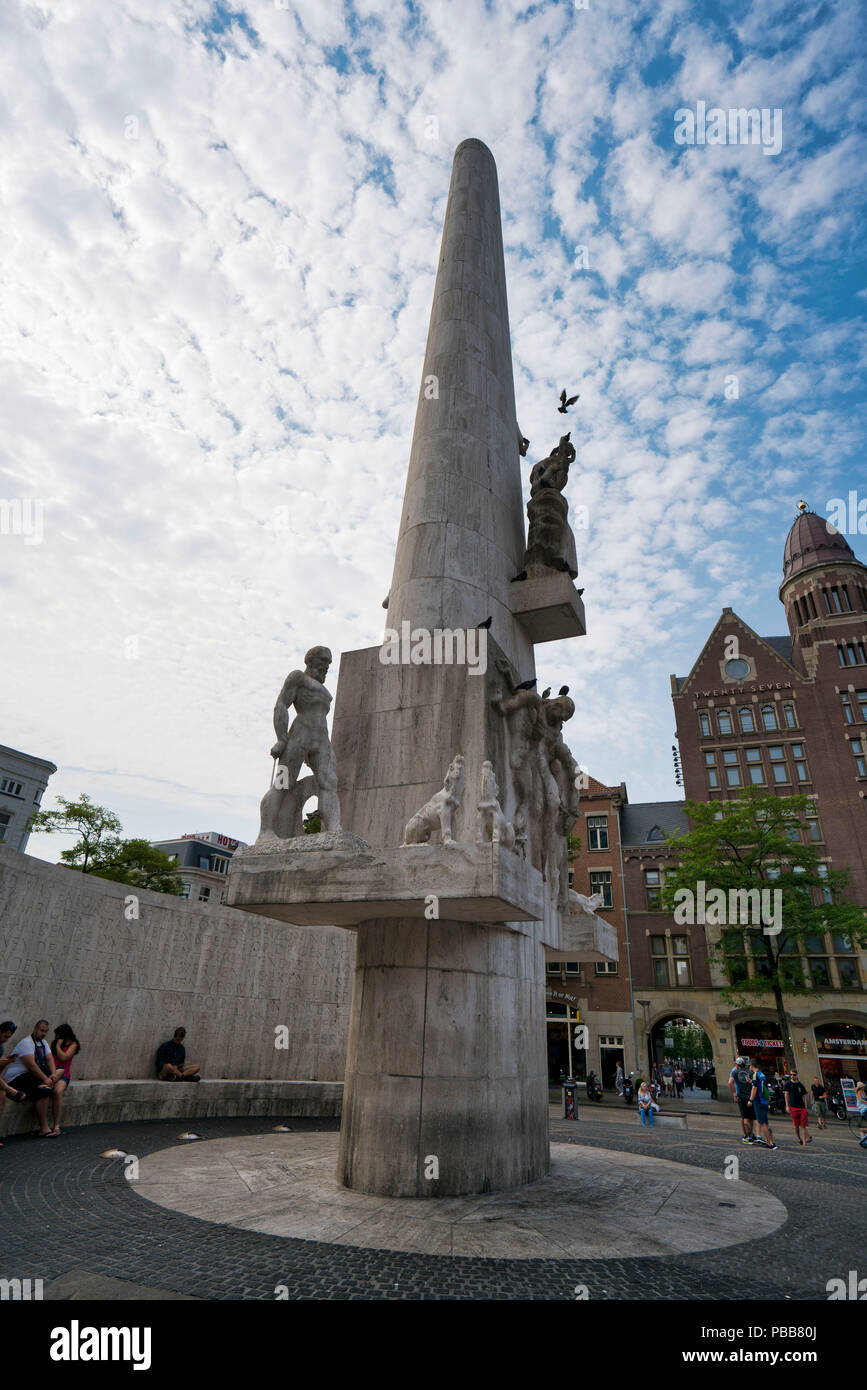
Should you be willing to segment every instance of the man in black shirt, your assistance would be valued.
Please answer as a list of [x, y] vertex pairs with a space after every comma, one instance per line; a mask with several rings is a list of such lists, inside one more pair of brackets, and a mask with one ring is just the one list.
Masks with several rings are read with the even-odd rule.
[[200, 1063], [185, 1063], [186, 1054], [183, 1042], [185, 1030], [182, 1026], [175, 1030], [174, 1037], [159, 1046], [156, 1056], [156, 1073], [158, 1079], [165, 1080], [200, 1081]]
[[817, 1124], [820, 1131], [827, 1128], [826, 1119], [828, 1108], [828, 1093], [823, 1081], [817, 1076], [811, 1087], [813, 1108], [817, 1118]]
[[808, 1119], [806, 1105], [806, 1098], [807, 1092], [796, 1071], [792, 1070], [783, 1085], [787, 1110], [791, 1115], [796, 1134], [799, 1144], [803, 1146], [812, 1141], [812, 1137], [808, 1134]]

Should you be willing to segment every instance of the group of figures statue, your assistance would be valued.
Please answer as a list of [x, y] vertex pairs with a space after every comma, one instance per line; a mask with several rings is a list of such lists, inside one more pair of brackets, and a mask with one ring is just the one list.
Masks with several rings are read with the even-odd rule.
[[[578, 814], [580, 771], [561, 735], [564, 723], [574, 715], [575, 705], [567, 694], [548, 699], [530, 688], [516, 686], [509, 663], [502, 659], [497, 666], [510, 691], [499, 694], [491, 704], [506, 722], [506, 773], [514, 808], [511, 819], [505, 814], [492, 759], [482, 762], [477, 810], [476, 842], [498, 844], [521, 853], [539, 868], [561, 902], [567, 901], [567, 838]], [[304, 670], [291, 671], [283, 684], [274, 709], [275, 743], [270, 752], [275, 764], [272, 785], [261, 801], [261, 827], [256, 846], [279, 845], [303, 834], [302, 807], [315, 795], [323, 833], [341, 832], [336, 767], [326, 722], [332, 698], [324, 683], [332, 658], [328, 647], [315, 646], [306, 653]], [[439, 840], [445, 846], [455, 845], [455, 817], [463, 798], [466, 764], [463, 754], [454, 756], [441, 787], [406, 823], [403, 845], [407, 847]], [[312, 769], [310, 775], [299, 776], [304, 763]], [[289, 727], [289, 711], [293, 706], [297, 715]]]

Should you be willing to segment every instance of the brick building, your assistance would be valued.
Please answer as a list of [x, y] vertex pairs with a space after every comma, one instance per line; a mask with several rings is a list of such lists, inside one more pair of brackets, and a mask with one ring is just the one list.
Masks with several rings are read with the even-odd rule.
[[[814, 513], [802, 509], [786, 538], [780, 594], [789, 634], [763, 638], [730, 608], [724, 608], [688, 676], [670, 678], [686, 796], [709, 802], [735, 797], [752, 784], [785, 795], [804, 793], [812, 799], [798, 833], [817, 848], [827, 865], [850, 870], [849, 900], [867, 906], [867, 571], [845, 539]], [[612, 890], [626, 938], [619, 969], [630, 971], [620, 988], [630, 987], [634, 1016], [633, 1054], [641, 1070], [663, 1053], [666, 1025], [679, 1016], [697, 1020], [711, 1041], [717, 1073], [725, 1076], [737, 1051], [748, 1051], [773, 1067], [783, 1045], [770, 995], [765, 1006], [734, 1010], [721, 999], [722, 975], [709, 962], [704, 926], [681, 927], [658, 908], [659, 894], [671, 853], [664, 836], [687, 828], [682, 802], [630, 805], [623, 786], [615, 816], [613, 798], [608, 816], [610, 837], [618, 836], [622, 878], [619, 891]], [[808, 940], [800, 962], [804, 978], [818, 992], [786, 1001], [803, 1074], [867, 1078], [867, 958], [845, 939], [827, 934]], [[592, 1031], [607, 1036], [614, 1009], [602, 992], [610, 983], [597, 981], [582, 1016]], [[571, 860], [576, 890], [590, 893], [595, 854], [588, 846]], [[586, 825], [609, 790], [596, 785], [585, 807]], [[756, 973], [747, 940], [745, 947], [748, 974]]]

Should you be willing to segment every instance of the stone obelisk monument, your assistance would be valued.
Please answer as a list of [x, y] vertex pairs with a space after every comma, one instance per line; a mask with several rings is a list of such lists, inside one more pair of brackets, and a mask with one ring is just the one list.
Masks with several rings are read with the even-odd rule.
[[[485, 144], [467, 139], [455, 154], [382, 647], [342, 654], [331, 738], [338, 779], [339, 831], [258, 844], [233, 860], [229, 902], [291, 921], [339, 923], [357, 930], [357, 954], [337, 1177], [346, 1187], [382, 1195], [432, 1197], [506, 1189], [541, 1178], [548, 1169], [545, 950], [582, 949], [582, 959], [613, 955], [610, 930], [587, 910], [577, 918], [567, 888], [565, 839], [577, 815], [578, 770], [560, 733], [575, 709], [568, 697], [545, 699], [534, 690], [534, 643], [583, 633], [583, 608], [572, 581], [574, 549], [562, 491], [574, 451], [567, 438], [534, 469], [536, 549], [525, 549], [521, 476], [496, 166]], [[297, 671], [288, 685], [305, 689]]]

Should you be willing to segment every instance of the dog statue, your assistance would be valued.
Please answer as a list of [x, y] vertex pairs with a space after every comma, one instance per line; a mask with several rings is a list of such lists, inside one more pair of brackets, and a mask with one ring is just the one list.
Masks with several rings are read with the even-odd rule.
[[508, 850], [515, 849], [516, 835], [512, 823], [506, 819], [498, 800], [498, 787], [492, 763], [488, 759], [482, 763], [481, 787], [481, 798], [478, 805], [480, 819], [477, 839], [478, 843], [500, 843]]
[[406, 826], [403, 846], [427, 843], [439, 829], [443, 846], [450, 846], [456, 843], [453, 836], [453, 814], [460, 804], [464, 786], [465, 758], [459, 753], [451, 762], [442, 787], [409, 821]]

